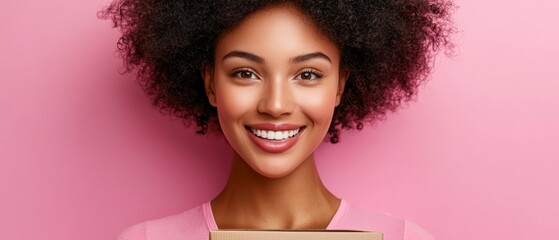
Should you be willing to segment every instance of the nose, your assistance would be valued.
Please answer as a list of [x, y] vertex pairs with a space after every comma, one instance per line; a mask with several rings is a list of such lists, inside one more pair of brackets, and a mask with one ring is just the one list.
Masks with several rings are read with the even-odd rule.
[[278, 118], [284, 115], [288, 115], [292, 113], [294, 108], [293, 94], [288, 81], [280, 77], [277, 77], [271, 81], [267, 81], [265, 85], [264, 83], [261, 100], [258, 105], [258, 110], [260, 113], [269, 115], [274, 118]]

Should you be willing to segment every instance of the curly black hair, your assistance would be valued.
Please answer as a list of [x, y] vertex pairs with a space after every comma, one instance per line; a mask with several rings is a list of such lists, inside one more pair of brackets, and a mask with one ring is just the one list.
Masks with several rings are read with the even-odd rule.
[[209, 104], [205, 92], [201, 71], [204, 66], [212, 65], [216, 42], [221, 33], [233, 27], [254, 11], [276, 4], [285, 3], [293, 4], [309, 16], [324, 33], [339, 46], [341, 53], [341, 67], [350, 71], [341, 103], [336, 109], [328, 131], [330, 143], [338, 143], [341, 129], [363, 129], [363, 123], [381, 119], [390, 111], [395, 111], [402, 102], [410, 100], [416, 94], [418, 86], [425, 80], [432, 66], [434, 55], [441, 49], [451, 48], [450, 36], [453, 30], [450, 16], [454, 6], [450, 0], [251, 0], [222, 0], [202, 1], [180, 0], [116, 0], [100, 12], [100, 18], [111, 19], [115, 27], [120, 28], [122, 35], [117, 45], [125, 63], [126, 71], [137, 70], [138, 79], [146, 92], [153, 99], [153, 104], [163, 112], [181, 118], [188, 125], [195, 123], [198, 128], [197, 133], [204, 134], [212, 130], [219, 130], [216, 109]]

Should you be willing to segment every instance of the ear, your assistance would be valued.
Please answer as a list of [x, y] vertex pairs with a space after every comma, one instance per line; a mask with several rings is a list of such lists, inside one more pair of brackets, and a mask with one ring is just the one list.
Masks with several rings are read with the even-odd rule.
[[202, 76], [204, 80], [204, 84], [205, 90], [206, 95], [210, 104], [215, 107], [217, 106], [216, 99], [215, 91], [214, 80], [213, 66], [212, 66], [207, 65], [203, 67], [202, 72]]
[[350, 73], [348, 70], [344, 69], [340, 69], [340, 71], [338, 85], [336, 100], [336, 102], [335, 106], [337, 107], [341, 102], [346, 82], [347, 82]]

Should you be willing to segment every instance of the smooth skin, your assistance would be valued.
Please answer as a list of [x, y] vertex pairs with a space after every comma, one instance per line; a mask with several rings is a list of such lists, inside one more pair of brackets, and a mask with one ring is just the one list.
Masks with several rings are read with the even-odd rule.
[[[327, 38], [303, 12], [291, 5], [276, 5], [257, 11], [246, 18], [234, 28], [222, 34], [216, 44], [214, 66], [206, 66], [202, 72], [209, 102], [217, 108], [220, 125], [226, 138], [235, 151], [231, 173], [225, 188], [211, 203], [214, 216], [220, 229], [325, 229], [339, 207], [340, 200], [326, 189], [317, 172], [313, 153], [323, 140], [330, 125], [335, 107], [340, 103], [348, 72], [340, 69], [340, 52], [336, 44]], [[260, 124], [300, 126], [302, 130], [293, 146], [282, 152], [271, 152], [257, 145], [251, 137], [250, 127]]]

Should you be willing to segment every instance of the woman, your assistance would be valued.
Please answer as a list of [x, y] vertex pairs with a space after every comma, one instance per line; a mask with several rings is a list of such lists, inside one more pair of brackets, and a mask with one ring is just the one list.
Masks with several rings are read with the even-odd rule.
[[452, 4], [443, 0], [326, 1], [182, 1], [123, 0], [112, 3], [104, 12], [124, 33], [118, 45], [129, 69], [138, 68], [139, 79], [157, 107], [198, 126], [198, 133], [222, 132], [235, 151], [232, 169], [225, 189], [210, 202], [179, 214], [133, 226], [118, 236], [121, 240], [151, 239], [208, 239], [208, 231], [219, 229], [346, 229], [379, 231], [384, 233], [384, 239], [430, 239], [430, 235], [413, 223], [383, 214], [363, 211], [336, 197], [324, 187], [316, 169], [313, 152], [327, 135], [331, 143], [338, 143], [341, 129], [361, 129], [364, 122], [378, 119], [415, 94], [418, 85], [428, 73], [432, 55], [439, 47], [448, 45], [447, 36], [449, 29], [448, 13]]

